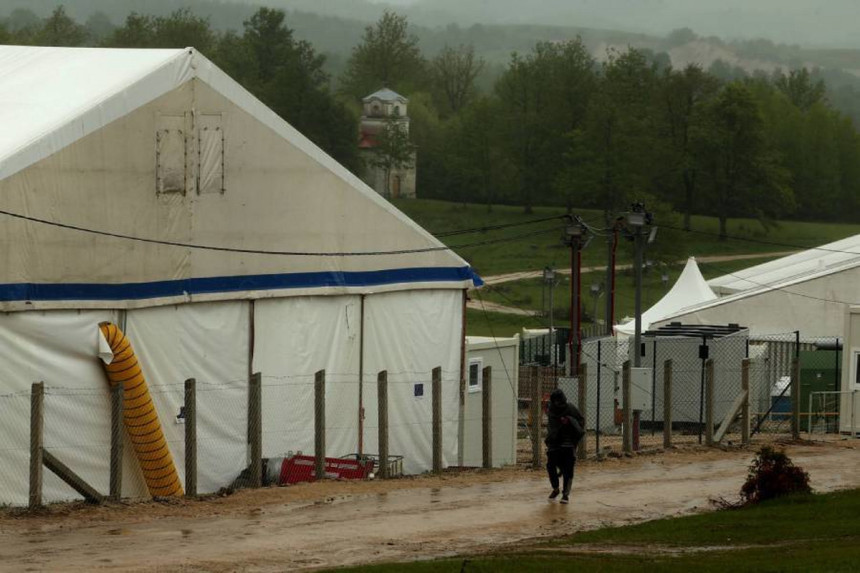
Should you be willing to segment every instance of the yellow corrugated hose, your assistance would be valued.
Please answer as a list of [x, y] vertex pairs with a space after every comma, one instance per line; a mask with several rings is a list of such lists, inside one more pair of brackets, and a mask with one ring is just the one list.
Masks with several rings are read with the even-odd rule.
[[107, 322], [99, 324], [100, 328], [114, 355], [112, 363], [104, 366], [112, 388], [119, 384], [124, 384], [124, 421], [145, 479], [150, 495], [156, 497], [179, 496], [183, 495], [183, 489], [171, 454], [164, 436], [157, 412], [141, 367], [130, 342], [122, 331], [116, 325]]

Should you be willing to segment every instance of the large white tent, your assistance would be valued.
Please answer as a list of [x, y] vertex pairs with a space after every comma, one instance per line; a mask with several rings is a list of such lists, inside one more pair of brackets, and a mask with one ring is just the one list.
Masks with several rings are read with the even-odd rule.
[[[479, 281], [465, 262], [344, 169], [195, 50], [121, 50], [0, 46], [0, 229], [3, 257], [0, 273], [0, 355], [4, 367], [0, 379], [0, 503], [27, 503], [29, 384], [40, 380], [46, 383], [45, 446], [101, 491], [107, 491], [109, 427], [107, 383], [97, 360], [99, 322], [113, 321], [125, 329], [140, 358], [175, 459], [183, 459], [183, 427], [172, 422], [183, 403], [182, 381], [193, 376], [207, 391], [199, 391], [199, 491], [213, 491], [228, 484], [247, 464], [245, 399], [249, 372], [263, 373], [264, 456], [313, 450], [313, 373], [326, 369], [328, 455], [376, 451], [376, 372], [389, 370], [390, 453], [405, 455], [404, 469], [411, 474], [430, 468], [430, 372], [435, 366], [443, 369], [443, 463], [457, 463], [463, 373], [465, 290]], [[135, 496], [145, 493], [130, 447], [126, 449], [124, 494]], [[65, 484], [46, 473], [46, 501], [77, 497]]]
[[846, 307], [860, 303], [860, 234], [849, 238], [798, 253], [714, 279], [707, 284], [722, 297], [682, 309], [655, 322], [658, 327], [673, 322], [720, 325], [736, 323], [749, 327], [751, 335], [800, 331], [803, 338], [841, 336], [844, 325]]
[[[714, 300], [718, 297], [712, 290], [703, 277], [694, 257], [690, 257], [678, 279], [668, 293], [646, 311], [642, 313], [642, 332], [647, 331], [652, 325], [676, 314], [683, 309]], [[632, 336], [635, 331], [635, 320], [631, 319], [624, 323], [616, 326], [615, 331], [618, 336]]]

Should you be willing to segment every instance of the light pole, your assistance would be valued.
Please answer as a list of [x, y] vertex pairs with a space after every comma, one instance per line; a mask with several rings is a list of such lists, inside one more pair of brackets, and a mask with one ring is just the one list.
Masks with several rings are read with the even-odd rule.
[[633, 367], [641, 367], [641, 330], [642, 326], [641, 313], [642, 273], [643, 243], [643, 228], [651, 222], [651, 215], [645, 211], [643, 203], [635, 203], [626, 217], [627, 222], [634, 230], [634, 265], [635, 287], [635, 323], [634, 346], [634, 356]]
[[[594, 299], [594, 309], [593, 320], [595, 327], [595, 331], [597, 331], [598, 321], [597, 314], [598, 316], [598, 305], [599, 299], [603, 291], [603, 284], [598, 282], [593, 282], [590, 288], [590, 291]], [[609, 320], [607, 316], [607, 320]]]

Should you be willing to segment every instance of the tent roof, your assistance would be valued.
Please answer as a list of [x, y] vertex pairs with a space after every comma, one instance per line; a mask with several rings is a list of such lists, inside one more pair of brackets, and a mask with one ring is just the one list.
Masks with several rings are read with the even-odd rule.
[[819, 247], [800, 252], [713, 279], [707, 283], [720, 297], [782, 283], [790, 280], [814, 278], [829, 271], [842, 270], [860, 265], [860, 234]]
[[[689, 257], [685, 267], [678, 279], [670, 291], [654, 305], [642, 314], [642, 330], [646, 332], [652, 323], [658, 322], [676, 314], [683, 309], [717, 298], [702, 276], [694, 257]], [[635, 321], [631, 320], [621, 325], [616, 326], [616, 332], [625, 335], [632, 335], [635, 330]]]
[[[0, 46], [0, 123], [4, 128], [0, 133], [0, 181], [7, 179], [193, 80], [198, 80], [285, 140], [296, 150], [342, 181], [365, 201], [372, 203], [400, 225], [397, 232], [412, 236], [407, 242], [428, 249], [445, 248], [442, 243], [397, 209], [357, 177], [333, 159], [193, 48], [163, 50]], [[440, 250], [425, 258], [417, 275], [401, 268], [389, 269], [388, 259], [370, 257], [361, 267], [361, 288], [379, 288], [383, 285], [412, 285], [398, 288], [459, 288], [473, 285], [468, 263], [451, 251]], [[309, 284], [308, 288], [331, 287], [339, 293], [351, 285], [335, 265], [321, 262], [326, 285]], [[133, 298], [124, 287], [108, 299]], [[384, 251], [392, 248], [390, 236], [378, 247]], [[243, 289], [231, 288], [230, 296], [239, 297]], [[232, 237], [225, 237], [221, 246], [231, 247]], [[240, 276], [254, 269], [236, 269]], [[206, 280], [210, 278], [192, 276], [183, 278]], [[242, 281], [242, 276], [226, 278]], [[205, 292], [214, 292], [209, 285]], [[27, 213], [39, 217], [42, 213]]]

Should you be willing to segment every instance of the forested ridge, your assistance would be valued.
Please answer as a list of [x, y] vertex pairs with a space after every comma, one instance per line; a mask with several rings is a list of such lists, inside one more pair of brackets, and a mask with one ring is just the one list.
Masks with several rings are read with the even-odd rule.
[[[0, 21], [0, 42], [10, 44], [127, 47], [196, 47], [326, 151], [357, 173], [362, 169], [356, 147], [360, 98], [385, 85], [410, 98], [411, 137], [418, 150], [418, 194], [423, 197], [485, 204], [560, 205], [601, 209], [609, 219], [633, 200], [644, 200], [666, 220], [688, 225], [690, 214], [709, 214], [722, 220], [754, 216], [765, 225], [780, 219], [859, 221], [860, 217], [860, 141], [852, 114], [856, 99], [849, 79], [829, 81], [839, 70], [793, 66], [790, 47], [748, 42], [733, 49], [783, 54], [783, 66], [766, 71], [752, 71], [717, 60], [709, 66], [672, 67], [669, 52], [675, 47], [707, 40], [681, 29], [660, 40], [643, 38], [639, 49], [629, 48], [636, 35], [603, 36], [604, 52], [594, 56], [595, 35], [544, 37], [553, 27], [534, 27], [532, 37], [545, 40], [526, 42], [523, 27], [455, 26], [432, 29], [413, 26], [406, 17], [389, 11], [372, 23], [245, 5], [199, 1], [187, 9], [168, 11], [166, 1], [146, 2], [148, 13], [120, 12], [125, 2], [113, 2], [116, 13], [94, 11], [81, 19], [63, 7], [39, 14], [40, 2], [31, 2], [33, 10], [17, 8]], [[337, 51], [321, 48], [298, 33], [295, 22], [305, 26], [316, 17], [350, 45]], [[493, 32], [517, 28], [506, 48], [506, 37]], [[219, 8], [210, 15], [200, 15], [207, 6]], [[227, 11], [240, 23], [228, 26]]]

